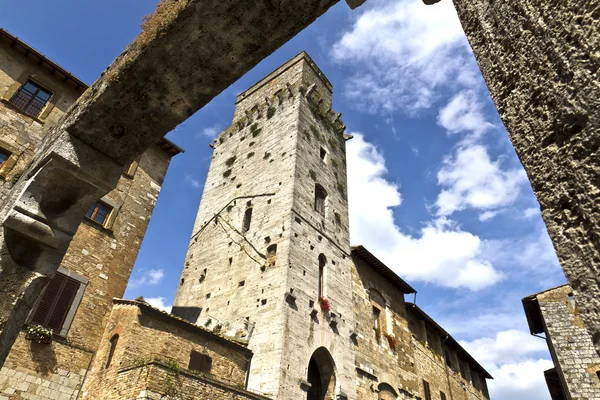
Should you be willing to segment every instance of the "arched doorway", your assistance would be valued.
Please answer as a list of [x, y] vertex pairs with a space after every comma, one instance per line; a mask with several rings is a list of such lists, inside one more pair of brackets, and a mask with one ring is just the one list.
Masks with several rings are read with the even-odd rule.
[[397, 395], [393, 387], [388, 384], [384, 383], [382, 383], [378, 385], [378, 400], [395, 400], [397, 399]]
[[313, 354], [309, 362], [307, 379], [311, 386], [307, 393], [307, 400], [335, 400], [335, 388], [336, 384], [335, 373], [335, 365], [329, 351], [323, 347], [319, 347]]

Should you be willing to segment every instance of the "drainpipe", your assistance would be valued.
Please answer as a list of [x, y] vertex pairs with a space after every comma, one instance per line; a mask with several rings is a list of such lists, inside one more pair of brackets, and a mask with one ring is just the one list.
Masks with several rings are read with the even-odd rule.
[[447, 378], [449, 394], [451, 400], [453, 400], [453, 396], [451, 384], [450, 380], [450, 376], [448, 367], [448, 363], [446, 359], [446, 353], [444, 350], [444, 345], [449, 337], [449, 334], [446, 334], [446, 336], [442, 343], [442, 349], [444, 362], [444, 366]]

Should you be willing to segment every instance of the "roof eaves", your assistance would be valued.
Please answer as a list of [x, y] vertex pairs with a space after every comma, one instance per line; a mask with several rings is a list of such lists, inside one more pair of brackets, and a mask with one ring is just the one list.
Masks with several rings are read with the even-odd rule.
[[382, 262], [363, 246], [361, 245], [351, 247], [352, 254], [354, 254], [378, 272], [391, 283], [401, 290], [403, 294], [417, 293], [417, 291]]

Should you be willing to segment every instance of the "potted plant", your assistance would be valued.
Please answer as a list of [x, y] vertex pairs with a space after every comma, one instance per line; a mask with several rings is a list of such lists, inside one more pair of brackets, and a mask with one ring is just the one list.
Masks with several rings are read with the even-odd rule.
[[331, 305], [328, 299], [323, 296], [322, 296], [320, 297], [319, 298], [319, 303], [322, 311], [328, 311], [331, 309]]
[[31, 325], [27, 326], [26, 330], [27, 336], [26, 334], [26, 339], [34, 341], [38, 343], [50, 343], [52, 339], [53, 334], [52, 329], [45, 328], [39, 325]]

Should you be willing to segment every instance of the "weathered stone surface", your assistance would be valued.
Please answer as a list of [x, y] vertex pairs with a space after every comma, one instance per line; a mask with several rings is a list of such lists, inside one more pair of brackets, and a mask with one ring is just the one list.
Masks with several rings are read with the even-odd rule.
[[[153, 308], [142, 302], [115, 300], [115, 304], [110, 314], [101, 343], [83, 390], [82, 398], [107, 400], [162, 399], [166, 397], [187, 400], [212, 399], [216, 400], [235, 399], [267, 399], [262, 396], [248, 392], [244, 389], [247, 370], [252, 358], [252, 352], [242, 345], [235, 343], [202, 328], [191, 324]], [[211, 358], [210, 371], [194, 371], [189, 368], [191, 352], [198, 352]], [[111, 339], [118, 335], [111, 362], [107, 364]]]
[[577, 305], [569, 298], [573, 290], [567, 285], [556, 287], [525, 298], [523, 301], [532, 334], [544, 333], [555, 365], [555, 369], [560, 381], [560, 388], [564, 399], [568, 398], [582, 400], [600, 399], [600, 382], [597, 375], [600, 371], [600, 358], [596, 352], [589, 333], [582, 320]]
[[527, 173], [542, 210], [542, 214], [561, 264], [574, 291], [583, 317], [593, 337], [596, 349], [600, 351], [600, 187], [600, 90], [598, 73], [600, 64], [600, 5], [597, 0], [548, 2], [540, 0], [500, 2], [489, 0], [453, 0], [462, 24], [496, 105], [517, 153]]

